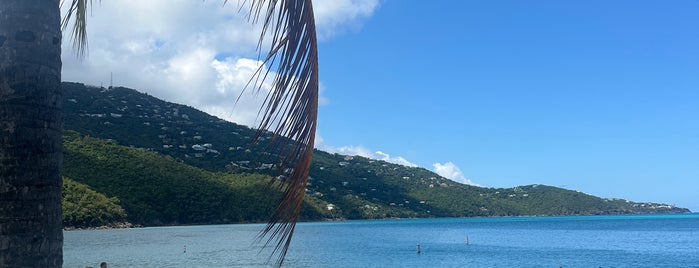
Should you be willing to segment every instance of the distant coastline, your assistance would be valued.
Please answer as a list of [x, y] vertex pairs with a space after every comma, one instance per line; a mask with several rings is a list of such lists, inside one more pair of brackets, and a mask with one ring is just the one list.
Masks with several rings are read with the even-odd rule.
[[[325, 219], [317, 221], [300, 221], [300, 223], [344, 222], [379, 221], [413, 220], [427, 220], [442, 219], [446, 220], [451, 219], [496, 219], [500, 218], [504, 219], [509, 218], [559, 218], [592, 217], [631, 217], [635, 216], [642, 217], [652, 217], [689, 216], [692, 217], [699, 216], [699, 212], [690, 212], [692, 211], [684, 213], [645, 213], [623, 214], [606, 214], [584, 215], [527, 215], [505, 216], [486, 216], [464, 217], [452, 217], [430, 218], [392, 218], [370, 219]], [[136, 225], [126, 222], [118, 223], [95, 227], [76, 227], [68, 226], [64, 227], [64, 231], [104, 230], [115, 229], [129, 229], [151, 227], [171, 227], [194, 226], [210, 226], [221, 225], [223, 224], [202, 224], [186, 225], [188, 224], [176, 225], [146, 226]], [[266, 222], [262, 222], [229, 223], [224, 225], [253, 224], [266, 224]]]
[[120, 223], [115, 223], [107, 225], [100, 226], [94, 227], [84, 227], [66, 226], [62, 229], [65, 231], [86, 230], [95, 230], [116, 229], [127, 229], [136, 228], [140, 228], [144, 227], [140, 225], [135, 225], [128, 222], [118, 222]]

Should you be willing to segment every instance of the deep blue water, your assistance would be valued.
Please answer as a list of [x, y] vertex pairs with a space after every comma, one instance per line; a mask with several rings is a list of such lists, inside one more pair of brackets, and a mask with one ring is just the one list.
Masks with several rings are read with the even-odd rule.
[[[543, 217], [467, 218], [388, 220], [309, 223], [299, 223], [284, 267], [699, 267], [699, 214], [676, 215]], [[269, 251], [260, 252], [261, 246], [252, 243], [263, 225], [225, 225], [77, 231], [65, 231], [64, 268], [82, 268], [88, 265], [98, 267], [99, 262], [107, 260], [110, 268], [121, 267], [269, 267], [274, 261], [268, 262]], [[421, 251], [418, 255], [416, 249], [419, 242]]]

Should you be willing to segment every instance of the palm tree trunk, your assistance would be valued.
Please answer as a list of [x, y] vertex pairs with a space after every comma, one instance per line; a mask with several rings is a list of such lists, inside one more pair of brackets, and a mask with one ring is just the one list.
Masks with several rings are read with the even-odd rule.
[[62, 93], [60, 89], [61, 65], [61, 37], [59, 0], [0, 0], [0, 267], [62, 267], [61, 182], [60, 169], [62, 160], [61, 117]]

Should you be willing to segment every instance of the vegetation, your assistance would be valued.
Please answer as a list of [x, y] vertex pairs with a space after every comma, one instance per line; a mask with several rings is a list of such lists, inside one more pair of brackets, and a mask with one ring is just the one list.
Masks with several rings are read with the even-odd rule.
[[[64, 174], [107, 196], [118, 198], [131, 223], [145, 225], [200, 224], [264, 221], [270, 215], [280, 192], [268, 192], [267, 183], [276, 175], [268, 168], [274, 163], [266, 160], [274, 155], [262, 153], [262, 148], [249, 146], [254, 130], [218, 119], [189, 107], [165, 102], [130, 89], [123, 88], [105, 89], [64, 82], [66, 91], [65, 128], [77, 130], [64, 132], [65, 153]], [[362, 157], [333, 154], [315, 150], [301, 220], [346, 219], [379, 219], [383, 218], [545, 215], [579, 215], [633, 213], [682, 212], [687, 210], [661, 204], [637, 203], [616, 199], [605, 199], [570, 190], [541, 185], [533, 185], [499, 189], [470, 186], [451, 181], [423, 168], [408, 167]]]
[[465, 185], [451, 181], [423, 168], [409, 167], [378, 161], [356, 156], [352, 157], [316, 151], [315, 160], [311, 170], [312, 177], [308, 187], [312, 195], [336, 205], [345, 212], [347, 218], [424, 217], [516, 216], [525, 215], [581, 215], [670, 212], [686, 212], [686, 210], [667, 205], [628, 202], [620, 199], [604, 199], [579, 192], [555, 187], [540, 185], [521, 186], [512, 188], [488, 188]]
[[63, 224], [67, 227], [83, 228], [107, 226], [112, 226], [117, 223], [125, 222], [126, 218], [126, 211], [119, 205], [119, 201], [116, 197], [109, 198], [104, 195], [93, 190], [88, 186], [74, 181], [68, 178], [63, 178], [62, 204], [63, 216]]
[[[208, 172], [179, 162], [172, 158], [144, 150], [120, 146], [112, 142], [84, 136], [67, 130], [64, 136], [65, 156], [64, 174], [108, 196], [117, 197], [127, 214], [128, 221], [135, 224], [146, 225], [211, 224], [227, 223], [258, 222], [266, 220], [279, 197], [279, 192], [270, 192], [266, 184], [272, 178], [258, 174], [228, 174]], [[319, 219], [320, 215], [308, 208], [304, 214], [307, 219]]]

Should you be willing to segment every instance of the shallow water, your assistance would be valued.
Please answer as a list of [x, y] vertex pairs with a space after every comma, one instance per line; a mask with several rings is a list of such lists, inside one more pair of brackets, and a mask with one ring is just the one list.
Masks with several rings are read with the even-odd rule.
[[[565, 267], [699, 267], [699, 214], [676, 215], [547, 217], [461, 218], [300, 223], [285, 262], [285, 267]], [[225, 225], [77, 231], [65, 231], [64, 267], [81, 268], [107, 260], [110, 267], [269, 267], [274, 261], [268, 262], [269, 251], [260, 253], [260, 246], [252, 243], [263, 225], [250, 225]], [[419, 242], [421, 251], [418, 255], [416, 249]]]

